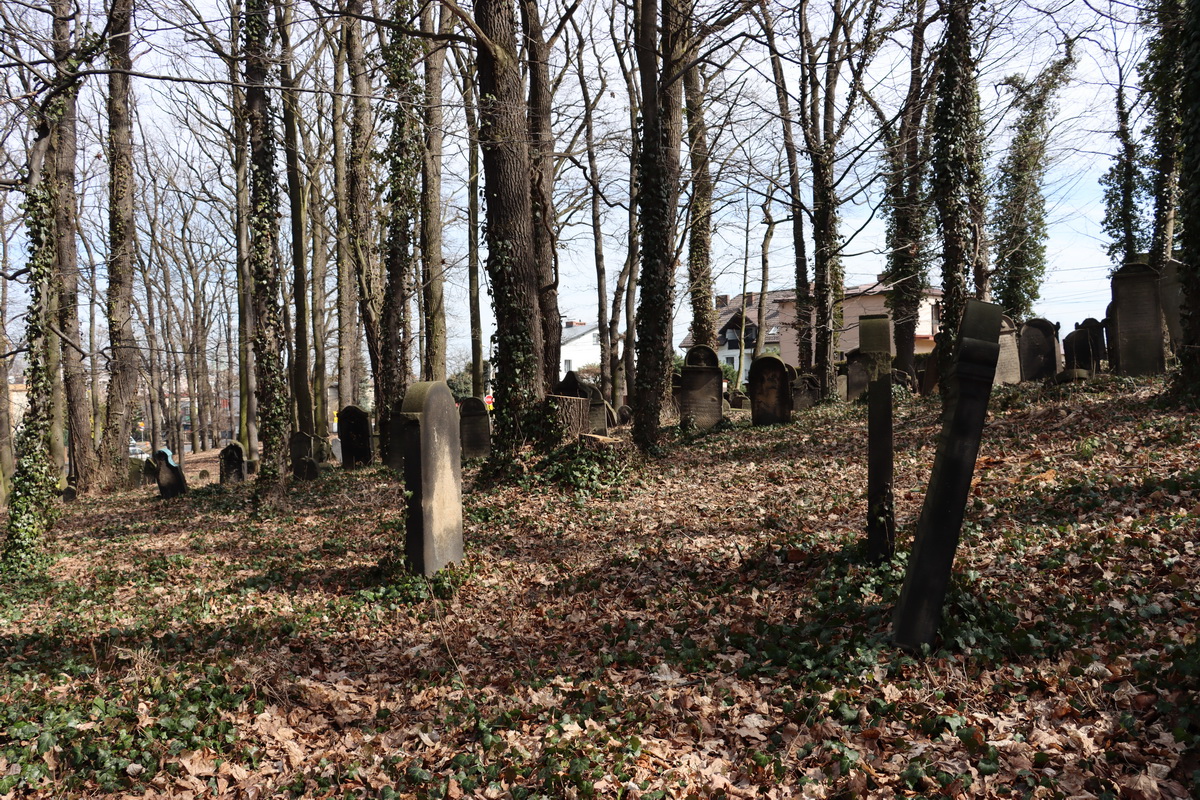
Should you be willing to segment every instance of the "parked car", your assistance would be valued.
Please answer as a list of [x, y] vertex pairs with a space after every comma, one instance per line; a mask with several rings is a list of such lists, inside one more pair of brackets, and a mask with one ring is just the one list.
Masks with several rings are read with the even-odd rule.
[[129, 457], [144, 460], [149, 459], [149, 450], [150, 444], [147, 442], [141, 443], [130, 437], [129, 441], [128, 450]]

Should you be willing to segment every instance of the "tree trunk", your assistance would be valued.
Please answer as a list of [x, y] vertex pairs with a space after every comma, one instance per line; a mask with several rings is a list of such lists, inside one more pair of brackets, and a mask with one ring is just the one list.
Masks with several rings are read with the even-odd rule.
[[[692, 306], [691, 334], [693, 345], [716, 346], [717, 314], [714, 302], [711, 262], [713, 194], [714, 188], [710, 168], [710, 155], [704, 109], [706, 99], [700, 63], [696, 63], [687, 69], [684, 76], [687, 116], [687, 128], [691, 173], [691, 188], [688, 263], [689, 292]], [[688, 54], [694, 59], [695, 52]]]
[[468, 286], [470, 327], [472, 392], [475, 397], [484, 397], [487, 390], [484, 361], [480, 298], [481, 291], [479, 246], [480, 210], [479, 204], [480, 186], [480, 137], [476, 110], [478, 99], [473, 73], [475, 66], [469, 62], [462, 66], [462, 91], [468, 139], [468, 174], [467, 178], [468, 208], [467, 240], [468, 252]]
[[[356, 330], [356, 298], [354, 265], [350, 250], [350, 216], [348, 194], [348, 170], [346, 148], [347, 136], [344, 105], [342, 94], [345, 82], [346, 54], [346, 35], [344, 31], [339, 34], [334, 56], [334, 89], [331, 99], [331, 132], [333, 143], [334, 198], [336, 225], [336, 244], [338, 343], [338, 411], [357, 400], [353, 371], [358, 345]], [[343, 30], [349, 23], [343, 18], [339, 24]]]
[[[446, 380], [446, 317], [443, 296], [445, 265], [442, 254], [442, 168], [444, 128], [443, 111], [443, 81], [446, 47], [444, 42], [426, 40], [424, 62], [425, 70], [424, 144], [421, 174], [420, 238], [425, 342], [422, 372], [424, 380]], [[433, 3], [426, 3], [421, 13], [421, 27], [426, 33], [447, 35], [452, 28], [452, 17], [448, 11], [438, 4], [438, 21], [435, 29]]]

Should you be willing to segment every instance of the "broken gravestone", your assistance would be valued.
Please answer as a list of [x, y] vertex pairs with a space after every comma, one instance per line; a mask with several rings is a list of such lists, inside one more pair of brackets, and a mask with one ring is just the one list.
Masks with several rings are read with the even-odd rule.
[[791, 421], [792, 409], [792, 388], [788, 376], [787, 364], [776, 354], [766, 354], [758, 357], [751, 364], [748, 376], [748, 392], [750, 399], [752, 424], [757, 426], [787, 423]]
[[894, 461], [891, 352], [891, 323], [888, 315], [867, 315], [860, 318], [860, 350], [868, 376], [868, 508], [867, 531], [868, 559], [877, 563], [892, 558], [895, 546], [895, 531], [893, 505], [893, 487]]
[[219, 479], [221, 484], [245, 482], [246, 478], [246, 468], [243, 448], [239, 442], [232, 442], [221, 450], [219, 457]]
[[681, 425], [687, 424], [706, 431], [720, 423], [723, 417], [722, 399], [723, 375], [717, 355], [712, 348], [704, 345], [697, 345], [687, 351], [681, 371], [679, 397]]
[[161, 448], [154, 455], [154, 459], [157, 465], [157, 485], [162, 499], [171, 499], [187, 492], [187, 482], [182, 469], [174, 460], [172, 452], [166, 448]]
[[371, 426], [369, 418], [365, 411], [353, 404], [342, 409], [338, 416], [338, 436], [341, 442], [343, 468], [350, 469], [371, 464], [373, 455]]
[[969, 299], [963, 316], [951, 369], [958, 388], [956, 401], [944, 417], [931, 475], [893, 623], [893, 641], [906, 650], [919, 651], [924, 644], [932, 645], [939, 625], [979, 449], [998, 358], [1002, 308], [997, 305]]
[[453, 395], [444, 381], [415, 383], [407, 392], [399, 415], [394, 416], [393, 421], [404, 426], [404, 468], [405, 488], [408, 495], [406, 511], [406, 554], [409, 566], [415, 573], [430, 577], [451, 563], [461, 561], [463, 554], [463, 527], [461, 481], [460, 421]]
[[486, 402], [479, 397], [466, 397], [459, 403], [460, 429], [460, 438], [463, 460], [486, 458], [490, 455], [491, 425], [489, 413]]

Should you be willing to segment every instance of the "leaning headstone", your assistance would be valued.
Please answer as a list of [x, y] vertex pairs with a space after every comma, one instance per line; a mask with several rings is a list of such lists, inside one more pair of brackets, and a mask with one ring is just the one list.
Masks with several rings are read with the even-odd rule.
[[1021, 369], [1020, 356], [1017, 338], [1017, 328], [1013, 320], [1005, 314], [1001, 320], [1001, 325], [999, 339], [1000, 349], [995, 380], [995, 384], [1008, 385], [1019, 384], [1021, 380]]
[[407, 392], [399, 415], [393, 420], [403, 425], [405, 446], [404, 475], [408, 500], [406, 506], [406, 553], [410, 569], [429, 578], [451, 563], [461, 561], [463, 556], [463, 527], [461, 479], [460, 419], [453, 395], [444, 381], [415, 383]]
[[744, 392], [738, 391], [734, 391], [730, 393], [729, 401], [732, 408], [740, 410], [749, 407], [749, 398]]
[[490, 455], [491, 429], [491, 422], [486, 402], [479, 397], [466, 397], [459, 403], [460, 429], [460, 438], [463, 460], [486, 458]]
[[893, 636], [896, 643], [907, 650], [919, 651], [922, 645], [933, 643], [940, 620], [976, 463], [999, 353], [999, 337], [1002, 309], [999, 305], [969, 299], [962, 319], [952, 367], [957, 387], [957, 399], [944, 417], [929, 484], [922, 509], [906, 574], [893, 622]]
[[888, 315], [866, 315], [860, 318], [860, 351], [867, 362], [864, 366], [869, 376], [868, 401], [868, 505], [867, 536], [868, 558], [874, 562], [881, 562], [892, 557], [895, 547], [895, 531], [893, 505], [893, 489], [894, 461], [891, 350], [891, 324]]
[[1019, 349], [1022, 378], [1026, 381], [1039, 381], [1053, 378], [1059, 370], [1059, 358], [1058, 325], [1041, 318], [1035, 318], [1028, 321], [1021, 327], [1018, 345]]
[[764, 354], [753, 360], [749, 370], [748, 385], [751, 408], [752, 424], [756, 426], [787, 423], [791, 421], [792, 409], [792, 389], [788, 377], [787, 364], [776, 354]]
[[343, 467], [350, 469], [371, 464], [373, 454], [371, 425], [367, 413], [353, 404], [342, 409], [338, 417], [338, 435], [341, 442]]
[[299, 431], [294, 431], [289, 438], [289, 451], [293, 480], [316, 480], [319, 476], [319, 471], [317, 463], [313, 456], [314, 448], [314, 437], [307, 433]]
[[157, 484], [158, 479], [159, 467], [157, 460], [152, 457], [142, 462], [142, 478], [141, 485]]
[[936, 344], [925, 360], [925, 365], [920, 377], [919, 391], [922, 396], [932, 395], [940, 385], [940, 357], [939, 346]]
[[129, 458], [127, 464], [127, 470], [125, 488], [134, 489], [146, 484], [143, 468], [144, 468], [143, 460], [138, 458]]
[[161, 448], [154, 455], [154, 459], [157, 463], [157, 483], [161, 498], [170, 499], [183, 494], [187, 491], [186, 479], [182, 469], [174, 460], [172, 452], [166, 448]]
[[1101, 367], [1101, 362], [1106, 361], [1108, 357], [1105, 340], [1105, 329], [1103, 323], [1093, 318], [1088, 318], [1076, 326], [1077, 330], [1085, 332], [1088, 338], [1093, 361], [1093, 366], [1089, 368], [1094, 372], [1099, 371]]
[[1111, 282], [1112, 299], [1116, 318], [1118, 359], [1120, 374], [1134, 376], [1159, 374], [1165, 371], [1165, 360], [1163, 350], [1163, 313], [1159, 295], [1158, 276], [1148, 265], [1132, 262], [1126, 264], [1113, 274]]
[[1098, 354], [1093, 349], [1094, 343], [1087, 330], [1077, 329], [1068, 333], [1063, 340], [1064, 363], [1066, 371], [1083, 371], [1094, 373], [1099, 370], [1100, 360]]
[[221, 484], [245, 482], [246, 478], [246, 467], [243, 448], [239, 442], [232, 442], [219, 453], [219, 479]]
[[722, 399], [723, 377], [716, 354], [710, 347], [700, 345], [690, 349], [685, 356], [685, 363], [681, 371], [679, 400], [681, 424], [691, 425], [700, 430], [707, 430], [719, 424], [723, 417]]

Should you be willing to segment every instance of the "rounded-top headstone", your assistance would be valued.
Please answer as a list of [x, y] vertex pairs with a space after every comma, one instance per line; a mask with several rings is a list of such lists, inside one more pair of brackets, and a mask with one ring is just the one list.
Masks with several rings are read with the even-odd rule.
[[752, 416], [752, 424], [757, 425], [777, 424], [790, 422], [793, 404], [791, 386], [794, 377], [789, 376], [789, 366], [777, 354], [766, 354], [754, 359], [750, 367], [748, 377], [748, 385]]
[[366, 412], [357, 406], [348, 405], [338, 413], [338, 436], [342, 443], [342, 458], [343, 466], [348, 469], [370, 464], [373, 456], [372, 435], [370, 420]]
[[556, 388], [555, 394], [562, 396], [588, 398], [590, 397], [587, 387], [586, 382], [580, 379], [574, 371], [568, 371], [561, 381], [560, 380]]
[[491, 425], [487, 404], [483, 399], [476, 397], [466, 397], [459, 402], [460, 436], [463, 460], [489, 457], [490, 453]]
[[684, 362], [686, 366], [719, 367], [719, 359], [714, 349], [707, 345], [696, 345], [689, 349], [685, 355]]

